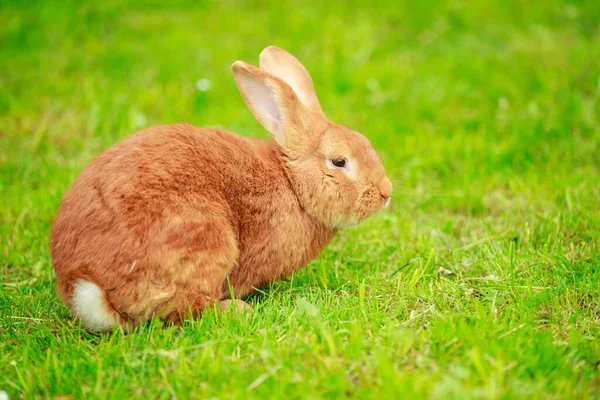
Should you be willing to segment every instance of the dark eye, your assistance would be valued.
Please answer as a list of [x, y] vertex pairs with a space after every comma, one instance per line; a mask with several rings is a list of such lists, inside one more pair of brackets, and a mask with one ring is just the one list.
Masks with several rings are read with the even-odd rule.
[[334, 166], [338, 168], [344, 168], [346, 164], [346, 159], [342, 158], [335, 158], [331, 160], [331, 161]]

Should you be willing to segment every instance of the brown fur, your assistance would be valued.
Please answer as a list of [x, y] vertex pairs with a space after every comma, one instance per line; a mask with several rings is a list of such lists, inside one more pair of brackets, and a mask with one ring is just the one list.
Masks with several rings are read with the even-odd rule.
[[[120, 315], [123, 326], [134, 325], [155, 315], [177, 322], [187, 313], [198, 314], [208, 306], [231, 297], [228, 281], [236, 297], [246, 297], [255, 288], [288, 276], [304, 266], [320, 253], [341, 227], [355, 223], [379, 210], [391, 194], [391, 186], [378, 156], [362, 135], [328, 121], [322, 112], [307, 72], [295, 58], [282, 50], [270, 47], [261, 54], [261, 65], [271, 62], [268, 71], [277, 71], [276, 60], [286, 63], [287, 78], [294, 89], [274, 74], [241, 62], [234, 63], [233, 70], [245, 100], [259, 121], [273, 133], [275, 142], [244, 138], [222, 130], [197, 128], [186, 124], [156, 126], [136, 133], [102, 153], [83, 172], [65, 195], [52, 228], [51, 252], [59, 293], [69, 305], [74, 283], [81, 279], [93, 282], [105, 291], [107, 307]], [[244, 86], [247, 80], [269, 85], [284, 122], [277, 127], [260, 113], [260, 105]], [[343, 155], [355, 157], [359, 166], [357, 179], [348, 179], [342, 172], [326, 168], [326, 159]], [[294, 82], [293, 70], [299, 78]]]

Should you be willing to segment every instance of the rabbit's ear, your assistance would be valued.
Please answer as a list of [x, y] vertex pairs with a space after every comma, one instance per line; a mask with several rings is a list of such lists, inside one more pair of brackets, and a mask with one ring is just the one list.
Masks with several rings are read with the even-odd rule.
[[303, 138], [299, 137], [304, 130], [302, 125], [307, 118], [306, 110], [290, 86], [279, 78], [261, 69], [241, 61], [236, 61], [232, 66], [232, 71], [239, 90], [247, 105], [256, 119], [271, 133], [278, 144], [285, 148]]
[[278, 77], [287, 83], [294, 91], [300, 100], [309, 110], [323, 113], [315, 91], [313, 82], [309, 73], [296, 57], [284, 50], [275, 46], [271, 46], [264, 49], [259, 56], [260, 68]]

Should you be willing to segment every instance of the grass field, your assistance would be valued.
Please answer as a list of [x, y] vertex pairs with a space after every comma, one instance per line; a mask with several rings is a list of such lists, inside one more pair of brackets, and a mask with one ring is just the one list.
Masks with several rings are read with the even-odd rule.
[[[13, 398], [290, 398], [598, 398], [600, 389], [600, 2], [594, 1], [389, 1], [257, 2], [252, 6], [243, 1], [160, 2], [136, 1], [125, 7], [114, 1], [0, 1], [0, 347], [0, 389]], [[307, 269], [251, 298], [254, 309], [249, 315], [207, 313], [201, 320], [189, 321], [181, 331], [154, 323], [129, 334], [89, 335], [72, 318], [56, 294], [48, 250], [50, 225], [64, 191], [93, 157], [133, 131], [155, 124], [185, 121], [201, 126], [221, 127], [245, 135], [269, 137], [245, 107], [231, 76], [230, 64], [239, 58], [256, 64], [260, 50], [273, 43], [297, 54], [311, 72], [324, 109], [331, 119], [365, 133], [379, 151], [395, 184], [393, 209], [344, 232]]]

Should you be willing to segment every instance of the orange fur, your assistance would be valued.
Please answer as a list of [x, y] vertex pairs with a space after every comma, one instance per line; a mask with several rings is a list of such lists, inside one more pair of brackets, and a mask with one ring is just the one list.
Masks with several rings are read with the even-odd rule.
[[[244, 138], [222, 130], [197, 128], [186, 124], [156, 126], [134, 134], [104, 152], [87, 167], [65, 195], [52, 227], [51, 253], [59, 291], [67, 304], [71, 304], [73, 286], [79, 279], [93, 282], [105, 292], [108, 308], [119, 314], [122, 326], [135, 325], [156, 315], [177, 323], [189, 311], [195, 316], [218, 301], [225, 302], [230, 296], [229, 281], [236, 297], [245, 297], [257, 287], [287, 276], [304, 266], [320, 253], [340, 228], [358, 222], [381, 209], [391, 194], [391, 186], [380, 159], [366, 138], [348, 128], [329, 122], [321, 111], [309, 74], [294, 57], [280, 49], [269, 46], [261, 55], [261, 69], [238, 61], [232, 68], [242, 95], [255, 116], [274, 136], [275, 142]], [[356, 161], [356, 177], [327, 165], [329, 159], [342, 156]]]

